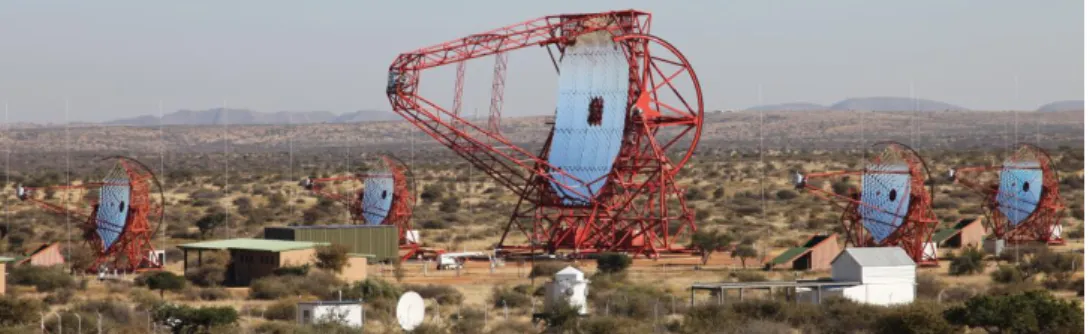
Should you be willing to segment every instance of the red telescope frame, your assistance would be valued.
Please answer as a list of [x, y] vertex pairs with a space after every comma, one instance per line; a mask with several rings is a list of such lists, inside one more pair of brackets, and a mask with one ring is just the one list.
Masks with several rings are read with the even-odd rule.
[[1062, 237], [1054, 235], [1053, 231], [1060, 223], [1060, 212], [1067, 209], [1059, 192], [1059, 185], [1057, 173], [1052, 167], [1051, 157], [1045, 150], [1032, 144], [1020, 143], [1011, 160], [1023, 155], [1029, 155], [1040, 164], [1043, 176], [1041, 197], [1037, 207], [1022, 223], [1010, 229], [1007, 218], [1000, 210], [997, 198], [999, 194], [998, 173], [1004, 166], [984, 166], [952, 168], [947, 175], [958, 183], [978, 193], [983, 199], [982, 207], [986, 213], [986, 221], [991, 228], [994, 236], [1009, 243], [1017, 243], [1033, 241], [1043, 242], [1050, 245], [1061, 245], [1065, 243]]
[[[518, 204], [497, 247], [498, 251], [546, 251], [570, 250], [574, 254], [614, 251], [637, 253], [655, 257], [662, 252], [688, 250], [677, 246], [679, 237], [696, 230], [692, 211], [685, 203], [682, 189], [675, 183], [675, 175], [691, 156], [699, 140], [703, 122], [703, 102], [699, 82], [688, 60], [671, 44], [650, 34], [651, 13], [634, 10], [546, 16], [400, 54], [390, 66], [387, 93], [392, 110], [490, 176], [494, 181], [520, 195]], [[600, 193], [576, 191], [600, 180], [580, 180], [547, 161], [553, 131], [540, 151], [532, 152], [515, 144], [501, 133], [498, 126], [504, 86], [507, 52], [532, 47], [546, 47], [557, 71], [566, 49], [581, 35], [607, 31], [625, 53], [629, 66], [627, 111], [621, 149]], [[492, 104], [488, 126], [477, 126], [459, 115], [465, 61], [490, 55], [497, 55], [493, 84]], [[455, 84], [455, 104], [449, 111], [421, 94], [419, 89], [422, 71], [450, 64], [459, 64]], [[550, 185], [555, 183], [587, 205], [562, 204]], [[515, 234], [525, 237], [530, 245], [512, 245], [508, 238]], [[573, 184], [561, 184], [554, 175], [576, 180]]]
[[348, 194], [328, 189], [328, 185], [335, 183], [347, 181], [357, 181], [361, 182], [371, 177], [392, 177], [394, 182], [393, 200], [386, 217], [381, 224], [397, 226], [399, 235], [399, 243], [403, 259], [425, 254], [432, 256], [444, 251], [422, 248], [419, 241], [408, 237], [413, 232], [412, 217], [416, 200], [415, 187], [411, 184], [414, 180], [411, 171], [403, 161], [388, 155], [384, 155], [380, 158], [391, 175], [357, 174], [314, 179], [308, 178], [301, 182], [302, 186], [317, 196], [329, 199], [342, 204], [349, 210], [352, 221], [356, 224], [366, 224], [363, 215], [364, 210], [362, 201], [363, 189]]
[[794, 182], [797, 188], [811, 193], [819, 197], [830, 201], [842, 207], [840, 219], [847, 236], [847, 242], [857, 247], [901, 247], [919, 265], [938, 265], [937, 256], [928, 256], [926, 248], [931, 242], [931, 237], [938, 223], [937, 217], [932, 210], [932, 190], [927, 184], [930, 173], [925, 163], [914, 150], [905, 145], [896, 142], [889, 141], [876, 143], [873, 147], [879, 147], [893, 156], [877, 155], [870, 162], [880, 164], [884, 159], [895, 158], [903, 161], [907, 164], [910, 177], [909, 189], [911, 194], [903, 223], [881, 242], [876, 242], [863, 225], [863, 219], [858, 210], [860, 206], [871, 205], [863, 202], [860, 190], [853, 187], [847, 194], [843, 195], [828, 191], [821, 186], [816, 186], [809, 181], [816, 179], [832, 179], [848, 177], [861, 178], [866, 170], [844, 171], [837, 171], [803, 174], [796, 173]]
[[[115, 160], [128, 176], [130, 191], [129, 211], [125, 228], [114, 243], [108, 248], [103, 248], [102, 241], [97, 232], [96, 218], [99, 207], [97, 200], [87, 202], [83, 208], [74, 208], [64, 203], [60, 204], [50, 202], [36, 197], [37, 193], [51, 191], [59, 192], [92, 191], [111, 184], [100, 182], [90, 182], [77, 185], [68, 185], [41, 187], [18, 187], [17, 197], [50, 212], [70, 218], [82, 224], [84, 240], [89, 243], [96, 257], [90, 267], [86, 268], [86, 272], [95, 272], [102, 266], [111, 262], [115, 268], [125, 270], [159, 269], [162, 265], [158, 260], [149, 256], [154, 249], [151, 240], [161, 227], [164, 216], [163, 204], [165, 200], [161, 184], [150, 168], [134, 159], [121, 156], [103, 158], [102, 161]], [[157, 194], [160, 202], [155, 203], [152, 199]], [[156, 222], [154, 230], [151, 226], [152, 222]]]

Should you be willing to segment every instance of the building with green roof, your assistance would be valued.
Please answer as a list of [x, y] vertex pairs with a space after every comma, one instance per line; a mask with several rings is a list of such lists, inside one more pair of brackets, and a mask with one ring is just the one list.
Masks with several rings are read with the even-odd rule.
[[940, 247], [949, 248], [980, 247], [987, 234], [980, 217], [972, 218], [963, 219], [949, 228], [940, 228], [935, 231], [932, 236], [932, 241]]
[[[256, 279], [271, 275], [277, 268], [307, 266], [314, 267], [316, 248], [330, 244], [325, 242], [292, 241], [243, 238], [215, 240], [178, 245], [183, 252], [183, 267], [187, 271], [192, 267], [201, 267], [207, 262], [205, 253], [226, 251], [229, 255], [224, 284], [228, 286], [246, 286]], [[349, 281], [365, 280], [367, 271], [367, 258], [363, 256], [350, 256], [348, 265], [341, 273], [342, 278]], [[189, 253], [195, 253], [195, 264]]]
[[6, 294], [6, 271], [7, 263], [15, 261], [17, 259], [10, 257], [6, 257], [0, 256], [0, 295]]
[[782, 253], [764, 265], [766, 269], [814, 270], [823, 270], [830, 269], [831, 263], [833, 259], [840, 251], [840, 247], [835, 233], [830, 235], [813, 235], [799, 247], [789, 248]]

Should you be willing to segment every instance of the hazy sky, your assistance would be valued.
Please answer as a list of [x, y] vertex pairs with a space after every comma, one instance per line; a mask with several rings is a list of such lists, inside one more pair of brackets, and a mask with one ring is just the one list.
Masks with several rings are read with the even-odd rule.
[[[763, 87], [764, 103], [803, 101], [827, 104], [852, 96], [908, 96], [911, 81], [918, 96], [978, 109], [1030, 109], [1055, 100], [1083, 98], [1083, 1], [965, 0], [868, 1], [864, 0], [784, 1], [329, 1], [7, 1], [0, 3], [0, 101], [10, 104], [11, 121], [64, 121], [64, 100], [69, 98], [71, 120], [96, 121], [155, 113], [161, 100], [165, 110], [229, 107], [270, 111], [293, 110], [327, 110], [340, 113], [364, 109], [390, 109], [383, 90], [388, 66], [398, 53], [545, 15], [636, 8], [653, 12], [653, 33], [672, 42], [692, 61], [703, 85], [707, 109], [738, 109], [758, 104], [757, 84]], [[543, 49], [532, 48], [511, 54], [505, 110], [508, 114], [549, 113], [553, 108], [556, 76]], [[465, 110], [487, 110], [492, 59], [471, 63], [465, 91]], [[423, 84], [440, 103], [449, 104], [454, 79], [447, 77]]]

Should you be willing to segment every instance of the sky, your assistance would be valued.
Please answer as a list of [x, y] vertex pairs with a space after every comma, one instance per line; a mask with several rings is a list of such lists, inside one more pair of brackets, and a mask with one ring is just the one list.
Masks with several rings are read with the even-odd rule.
[[[0, 102], [6, 103], [10, 122], [59, 122], [69, 121], [100, 121], [143, 115], [182, 109], [245, 108], [261, 111], [324, 111], [390, 110], [384, 91], [388, 66], [399, 53], [542, 16], [632, 8], [653, 12], [652, 32], [680, 49], [694, 66], [702, 84], [706, 110], [734, 110], [761, 104], [792, 102], [832, 103], [851, 96], [916, 96], [983, 110], [1031, 110], [1055, 100], [1083, 99], [1083, 1], [966, 0], [868, 1], [864, 0], [786, 1], [513, 1], [491, 0], [459, 1], [333, 1], [311, 2], [271, 0], [210, 1], [70, 1], [7, 1], [0, 3]], [[504, 110], [506, 115], [548, 114], [555, 104], [556, 74], [543, 49], [530, 48], [511, 53]], [[492, 59], [480, 59], [468, 65], [463, 111], [488, 113]], [[453, 65], [425, 74], [422, 86], [436, 102], [453, 100]]]

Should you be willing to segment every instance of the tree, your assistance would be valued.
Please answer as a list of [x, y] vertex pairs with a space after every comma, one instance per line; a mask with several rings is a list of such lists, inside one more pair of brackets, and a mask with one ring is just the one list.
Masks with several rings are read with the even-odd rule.
[[757, 250], [750, 244], [739, 244], [733, 251], [731, 255], [732, 258], [738, 258], [741, 260], [744, 270], [746, 267], [746, 258], [756, 258], [758, 254]]
[[217, 228], [225, 225], [227, 217], [227, 213], [219, 212], [215, 212], [206, 215], [195, 222], [200, 232], [202, 239], [210, 232]]
[[622, 272], [630, 266], [632, 261], [628, 255], [620, 253], [601, 253], [597, 255], [596, 259], [598, 271], [604, 273], [617, 273]]
[[70, 247], [67, 251], [69, 255], [67, 261], [71, 269], [71, 273], [82, 273], [94, 263], [95, 257], [90, 247]]
[[1039, 290], [1007, 295], [983, 295], [975, 296], [966, 301], [964, 305], [952, 307], [944, 312], [944, 318], [952, 324], [982, 329], [989, 333], [1073, 333], [1082, 332], [1084, 322], [1082, 308], [1077, 302], [1060, 300], [1045, 291]]
[[332, 244], [334, 245], [318, 247], [315, 254], [316, 264], [318, 268], [332, 271], [337, 273], [341, 273], [348, 260], [348, 248], [340, 244]]
[[729, 234], [718, 231], [698, 231], [692, 235], [691, 247], [699, 250], [701, 257], [701, 265], [706, 265], [712, 253], [723, 248], [728, 246], [733, 241], [731, 236]]
[[154, 271], [146, 274], [137, 279], [137, 282], [147, 286], [150, 289], [159, 290], [161, 299], [164, 295], [164, 291], [168, 290], [175, 291], [179, 291], [185, 287], [185, 279], [183, 276], [179, 276], [167, 271]]
[[951, 261], [948, 271], [950, 275], [957, 276], [969, 274], [980, 273], [984, 271], [985, 264], [983, 252], [972, 247], [971, 247], [964, 250]]

